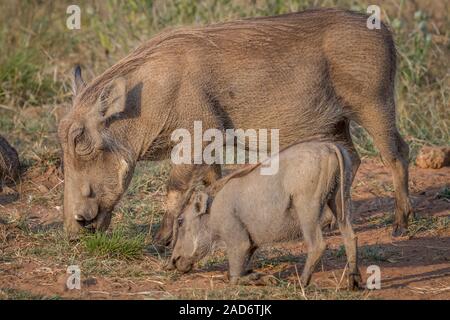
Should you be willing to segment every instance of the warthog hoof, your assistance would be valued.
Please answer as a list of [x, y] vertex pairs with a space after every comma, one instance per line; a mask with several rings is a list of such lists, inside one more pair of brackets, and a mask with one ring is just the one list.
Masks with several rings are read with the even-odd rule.
[[348, 275], [348, 289], [351, 290], [358, 290], [362, 288], [362, 279], [360, 273], [352, 273]]
[[401, 237], [407, 236], [408, 232], [408, 230], [407, 225], [400, 225], [396, 223], [393, 224], [393, 229], [392, 236], [396, 238]]
[[396, 204], [395, 213], [395, 220], [393, 224], [393, 228], [392, 237], [398, 237], [407, 236], [408, 232], [408, 222], [409, 218], [416, 219], [416, 213], [412, 208], [411, 203], [409, 199], [402, 204]]

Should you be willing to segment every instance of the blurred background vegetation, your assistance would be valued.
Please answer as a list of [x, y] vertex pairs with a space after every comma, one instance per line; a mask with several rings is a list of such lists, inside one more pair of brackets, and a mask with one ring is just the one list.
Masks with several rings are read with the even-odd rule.
[[[376, 4], [381, 7], [382, 19], [390, 25], [393, 31], [399, 55], [397, 87], [398, 124], [401, 132], [413, 149], [412, 158], [420, 145], [426, 144], [449, 145], [450, 107], [449, 103], [450, 87], [449, 74], [450, 42], [449, 1], [419, 0], [414, 1], [392, 0], [388, 1], [316, 0], [139, 0], [76, 1], [0, 0], [0, 132], [16, 146], [25, 164], [40, 163], [52, 163], [58, 160], [58, 144], [56, 140], [56, 124], [62, 109], [71, 103], [70, 85], [73, 65], [79, 63], [83, 66], [85, 78], [90, 79], [102, 72], [137, 46], [163, 29], [184, 25], [202, 25], [219, 21], [226, 21], [245, 17], [274, 15], [316, 7], [338, 7], [364, 12], [369, 4]], [[72, 3], [81, 7], [81, 30], [68, 30], [66, 26], [66, 9]], [[370, 139], [361, 128], [355, 126], [353, 131], [360, 153], [368, 155], [376, 154]]]

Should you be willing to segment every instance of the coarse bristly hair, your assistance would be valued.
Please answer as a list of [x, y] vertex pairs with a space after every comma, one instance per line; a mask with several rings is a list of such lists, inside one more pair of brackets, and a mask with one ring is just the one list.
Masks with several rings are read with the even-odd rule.
[[[290, 20], [290, 18], [304, 17], [306, 21], [310, 20], [313, 22], [316, 17], [322, 17], [329, 14], [338, 14], [342, 15], [350, 13], [356, 17], [359, 16], [368, 17], [365, 14], [344, 10], [332, 8], [325, 9], [312, 9], [270, 17], [263, 17], [249, 18], [227, 22], [218, 23], [202, 27], [185, 27], [173, 28], [162, 32], [138, 47], [132, 52], [97, 77], [87, 86], [80, 92], [79, 99], [80, 103], [91, 103], [97, 99], [105, 86], [118, 75], [124, 76], [135, 70], [147, 62], [159, 50], [173, 51], [182, 46], [186, 42], [190, 42], [194, 39], [198, 41], [206, 42], [217, 49], [221, 49], [215, 40], [223, 37], [222, 32], [237, 32], [246, 33], [251, 41], [270, 42], [272, 38], [283, 39], [289, 31], [291, 35], [297, 33], [299, 37], [302, 35], [296, 20]], [[285, 18], [285, 22], [278, 27], [272, 23]], [[309, 28], [315, 28], [314, 24], [306, 24]], [[382, 24], [383, 29], [390, 30], [383, 22]], [[332, 25], [333, 21], [330, 20], [329, 24]], [[305, 28], [305, 23], [301, 26]]]

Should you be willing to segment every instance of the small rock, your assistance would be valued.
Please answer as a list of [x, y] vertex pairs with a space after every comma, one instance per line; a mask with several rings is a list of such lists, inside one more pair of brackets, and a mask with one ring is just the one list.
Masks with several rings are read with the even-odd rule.
[[17, 152], [7, 141], [7, 140], [0, 136], [0, 185], [2, 181], [10, 182], [14, 182], [19, 175], [20, 164]]
[[97, 282], [96, 278], [91, 277], [89, 278], [88, 278], [82, 281], [82, 284], [85, 286], [92, 286], [97, 284]]
[[450, 147], [424, 147], [420, 150], [416, 160], [416, 165], [421, 168], [425, 168], [438, 169], [450, 165]]

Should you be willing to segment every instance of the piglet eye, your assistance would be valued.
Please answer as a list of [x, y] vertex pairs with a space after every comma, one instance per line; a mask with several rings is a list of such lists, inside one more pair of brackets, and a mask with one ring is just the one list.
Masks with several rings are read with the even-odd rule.
[[178, 226], [181, 227], [183, 223], [183, 218], [179, 217], [181, 218], [178, 218]]

